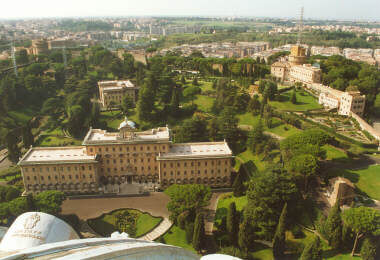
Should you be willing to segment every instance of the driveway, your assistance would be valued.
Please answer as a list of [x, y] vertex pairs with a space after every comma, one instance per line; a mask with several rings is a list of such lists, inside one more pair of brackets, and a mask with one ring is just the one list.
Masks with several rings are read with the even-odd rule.
[[131, 197], [109, 198], [100, 198], [78, 199], [72, 199], [64, 201], [62, 208], [62, 214], [76, 214], [80, 219], [85, 220], [97, 217], [105, 213], [121, 208], [130, 208], [137, 209], [144, 212], [147, 212], [154, 216], [160, 216], [165, 218], [169, 218], [169, 213], [167, 209], [167, 204], [169, 201], [169, 197], [165, 194], [161, 192], [156, 192], [158, 193], [153, 193], [149, 196], [139, 197]]

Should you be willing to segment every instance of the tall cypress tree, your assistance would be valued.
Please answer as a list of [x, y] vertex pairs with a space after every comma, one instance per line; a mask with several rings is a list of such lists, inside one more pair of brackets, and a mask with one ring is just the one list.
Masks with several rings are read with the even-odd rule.
[[231, 244], [235, 246], [239, 245], [238, 244], [238, 238], [239, 220], [238, 213], [236, 210], [236, 206], [235, 202], [231, 202], [233, 203], [230, 203], [228, 212], [227, 217], [227, 231], [229, 235], [230, 241]]
[[193, 237], [192, 243], [195, 250], [199, 252], [202, 248], [202, 244], [204, 240], [205, 235], [204, 222], [204, 218], [203, 213], [198, 213], [196, 217], [194, 226]]
[[25, 127], [23, 127], [22, 132], [23, 143], [25, 148], [29, 148], [30, 146], [34, 144], [34, 139], [33, 135], [31, 131], [30, 123], [27, 123]]
[[233, 183], [233, 187], [232, 185], [233, 191], [233, 195], [237, 197], [243, 196], [245, 192], [246, 187], [244, 186], [244, 182], [246, 179], [246, 173], [243, 165], [240, 165], [240, 167], [236, 177]]
[[361, 248], [360, 255], [361, 256], [363, 260], [375, 260], [380, 258], [380, 252], [376, 252], [379, 251], [380, 243], [375, 237], [371, 236], [370, 236], [365, 239]]
[[316, 237], [308, 244], [305, 247], [300, 258], [300, 260], [322, 260], [322, 252], [320, 243], [320, 239], [318, 236], [314, 236]]
[[238, 238], [238, 243], [239, 247], [244, 253], [248, 253], [249, 249], [251, 249], [252, 251], [251, 243], [253, 239], [253, 232], [251, 232], [250, 225], [249, 221], [245, 220], [241, 223], [239, 227]]
[[14, 131], [9, 131], [6, 137], [6, 141], [8, 152], [8, 157], [11, 162], [16, 163], [17, 163], [21, 154], [21, 152], [17, 144], [17, 137], [14, 133]]
[[280, 216], [275, 235], [273, 241], [273, 255], [274, 259], [283, 259], [284, 255], [285, 247], [285, 233], [286, 229], [287, 209], [287, 203], [285, 203]]
[[342, 225], [341, 213], [339, 204], [340, 204], [339, 200], [337, 200], [337, 201], [330, 211], [326, 222], [326, 227], [328, 238], [329, 243], [332, 248], [335, 249], [340, 249], [342, 245]]

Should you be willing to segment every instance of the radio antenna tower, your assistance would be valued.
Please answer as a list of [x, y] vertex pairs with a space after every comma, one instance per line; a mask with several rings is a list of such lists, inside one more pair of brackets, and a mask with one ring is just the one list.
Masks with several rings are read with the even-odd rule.
[[17, 66], [15, 52], [14, 43], [12, 40], [11, 47], [11, 57], [13, 62], [13, 66], [14, 72], [17, 78], [18, 76]]
[[299, 19], [298, 30], [298, 34], [297, 45], [300, 46], [301, 44], [302, 37], [303, 27], [303, 21], [304, 11], [304, 7], [301, 7], [300, 20]]

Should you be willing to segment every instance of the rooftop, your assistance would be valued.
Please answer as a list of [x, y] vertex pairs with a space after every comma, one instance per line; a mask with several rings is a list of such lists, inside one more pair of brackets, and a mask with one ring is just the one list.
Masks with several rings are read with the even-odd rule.
[[146, 142], [161, 142], [166, 141], [166, 142], [170, 141], [170, 130], [166, 127], [160, 127], [146, 131], [140, 132], [133, 132], [133, 137], [126, 139], [121, 138], [119, 132], [107, 132], [106, 130], [96, 129], [90, 129], [85, 138], [82, 145], [98, 144], [111, 143]]
[[135, 88], [135, 85], [129, 80], [114, 80], [112, 81], [99, 81], [98, 83], [99, 87], [101, 87], [105, 90], [120, 90], [126, 88]]
[[79, 147], [74, 147], [32, 147], [24, 156], [19, 162], [19, 165], [23, 165], [39, 163], [46, 163], [57, 162], [66, 163], [93, 162], [97, 162], [95, 156], [90, 156], [86, 154], [86, 148], [81, 146]]
[[226, 142], [206, 142], [202, 143], [193, 143], [173, 144], [170, 148], [169, 153], [161, 154], [158, 159], [163, 159], [191, 157], [191, 158], [196, 157], [232, 157], [232, 152]]

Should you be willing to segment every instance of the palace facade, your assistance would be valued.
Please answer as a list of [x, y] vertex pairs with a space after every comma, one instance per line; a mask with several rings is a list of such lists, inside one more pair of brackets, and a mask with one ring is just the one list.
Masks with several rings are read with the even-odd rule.
[[232, 153], [226, 142], [176, 143], [172, 143], [169, 127], [161, 127], [141, 132], [136, 131], [134, 123], [126, 119], [120, 124], [119, 132], [109, 132], [98, 129], [90, 129], [84, 139], [82, 146], [74, 147], [32, 147], [19, 161], [26, 193], [36, 193], [46, 190], [59, 190], [69, 193], [91, 193], [106, 192], [105, 186], [112, 184], [120, 192], [123, 188], [136, 186], [142, 188], [150, 187], [156, 189], [163, 189], [172, 184], [189, 184], [194, 183], [203, 184], [213, 187], [225, 187], [230, 186], [232, 167]]
[[276, 62], [272, 64], [271, 69], [271, 75], [278, 80], [283, 82], [286, 81], [295, 83], [298, 82], [302, 83], [304, 85], [309, 86], [314, 83], [321, 83], [321, 69], [313, 66], [310, 64], [306, 64], [306, 50], [302, 47], [297, 45], [292, 47], [290, 56], [288, 61], [286, 60]]
[[137, 92], [138, 88], [129, 80], [114, 80], [112, 81], [102, 81], [98, 82], [99, 92], [100, 103], [102, 104], [103, 108], [114, 107], [119, 107], [122, 103], [124, 97], [129, 95], [135, 104], [137, 97]]

